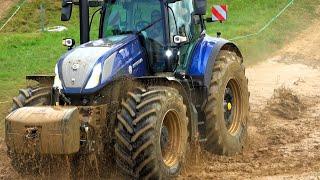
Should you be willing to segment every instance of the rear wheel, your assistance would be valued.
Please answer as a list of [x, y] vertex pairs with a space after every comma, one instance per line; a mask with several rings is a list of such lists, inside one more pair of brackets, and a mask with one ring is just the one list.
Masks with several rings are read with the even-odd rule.
[[232, 155], [241, 152], [246, 142], [247, 130], [247, 121], [249, 113], [249, 102], [248, 81], [245, 75], [245, 71], [241, 60], [236, 53], [222, 50], [219, 55], [214, 65], [210, 87], [208, 101], [205, 109], [207, 129], [207, 142], [206, 149], [211, 152], [223, 155]]
[[188, 134], [187, 129], [188, 119], [186, 115], [186, 107], [183, 102], [182, 98], [176, 90], [168, 87], [151, 87], [147, 89], [140, 88], [128, 93], [128, 98], [122, 102], [122, 109], [118, 116], [118, 124], [115, 131], [116, 139], [115, 149], [116, 155], [116, 160], [119, 167], [128, 175], [135, 178], [156, 179], [167, 179], [177, 176], [180, 172], [186, 152]]
[[[19, 95], [18, 96], [13, 98], [13, 105], [11, 110], [13, 111], [19, 108], [30, 106], [37, 106], [50, 105], [51, 101], [51, 88], [49, 87], [41, 87], [37, 88], [19, 89]], [[44, 163], [41, 162], [42, 160], [40, 156], [35, 154], [33, 155], [19, 154], [14, 152], [9, 149], [8, 150], [8, 154], [11, 159], [11, 162], [12, 166], [18, 173], [22, 175], [33, 174], [39, 174], [41, 169], [41, 167]]]

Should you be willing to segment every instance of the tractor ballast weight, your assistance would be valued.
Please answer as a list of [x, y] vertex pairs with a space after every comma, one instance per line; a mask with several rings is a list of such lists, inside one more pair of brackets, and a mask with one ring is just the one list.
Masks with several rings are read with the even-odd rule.
[[[6, 142], [13, 166], [21, 175], [30, 169], [30, 164], [17, 161], [17, 159], [25, 159], [30, 162], [30, 154], [37, 154], [37, 159], [31, 165], [37, 168], [42, 156], [63, 156], [71, 167], [73, 178], [80, 178], [79, 173], [83, 176], [85, 171], [98, 176], [103, 177], [105, 162], [116, 163], [123, 174], [131, 178], [162, 179], [176, 177], [180, 172], [185, 160], [188, 145], [200, 145], [209, 152], [225, 155], [232, 155], [240, 152], [245, 144], [249, 106], [248, 82], [245, 74], [241, 52], [235, 44], [220, 37], [210, 37], [205, 30], [207, 4], [207, 0], [94, 0], [62, 0], [61, 21], [68, 21], [71, 17], [72, 5], [79, 5], [80, 27], [80, 45], [75, 48], [73, 39], [64, 39], [64, 43], [68, 48], [68, 52], [63, 55], [56, 64], [54, 76], [27, 76], [27, 80], [37, 81], [37, 85], [20, 90], [18, 96], [13, 98], [12, 112], [5, 118]], [[89, 8], [100, 6], [100, 14], [99, 35], [98, 40], [90, 40]]]
[[[31, 154], [36, 150], [43, 154], [58, 154], [69, 155], [78, 152], [80, 147], [80, 122], [79, 118], [80, 116], [77, 108], [63, 108], [55, 107], [51, 108], [41, 107], [30, 107], [26, 108], [20, 108], [6, 117], [7, 126], [6, 133], [6, 138], [8, 148], [13, 149], [18, 153], [25, 154]], [[20, 144], [24, 144], [28, 143], [27, 147]]]

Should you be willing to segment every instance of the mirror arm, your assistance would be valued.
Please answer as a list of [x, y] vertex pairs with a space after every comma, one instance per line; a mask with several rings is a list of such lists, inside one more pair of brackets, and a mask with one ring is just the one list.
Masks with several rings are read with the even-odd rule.
[[176, 32], [179, 33], [178, 30], [177, 22], [176, 17], [172, 8], [167, 4], [166, 5], [167, 7], [172, 13], [175, 23]]
[[96, 15], [96, 13], [100, 11], [101, 13], [102, 8], [103, 7], [100, 8], [95, 11], [91, 17], [91, 19], [89, 25], [89, 33], [91, 30], [91, 28], [94, 16]]
[[219, 20], [221, 21], [215, 21], [211, 19], [213, 18], [206, 18], [204, 21], [208, 23], [217, 22], [223, 23], [223, 21]]

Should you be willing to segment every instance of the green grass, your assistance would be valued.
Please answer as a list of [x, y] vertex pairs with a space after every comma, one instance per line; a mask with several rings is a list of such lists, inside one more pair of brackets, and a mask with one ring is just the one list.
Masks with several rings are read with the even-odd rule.
[[[67, 49], [61, 45], [61, 40], [66, 37], [73, 37], [79, 43], [79, 32], [78, 13], [75, 7], [71, 22], [60, 22], [60, 0], [31, 0], [26, 3], [12, 20], [0, 34], [0, 102], [11, 100], [12, 96], [16, 95], [18, 89], [25, 86], [24, 76], [30, 74], [44, 74], [53, 73], [54, 67], [58, 59]], [[243, 52], [247, 64], [254, 63], [264, 59], [288, 42], [304, 28], [311, 23], [312, 19], [316, 18], [315, 8], [320, 5], [320, 1], [316, 0], [296, 0], [294, 4], [274, 23], [265, 31], [258, 36], [236, 41]], [[244, 35], [256, 32], [262, 27], [288, 3], [288, 0], [209, 0], [209, 5], [220, 4], [229, 4], [229, 18], [227, 22], [222, 23], [212, 23], [207, 25], [209, 34], [215, 36], [216, 32], [221, 31], [224, 38], [233, 38], [240, 35]], [[68, 27], [68, 31], [60, 33], [40, 33], [41, 26], [40, 5], [42, 3], [46, 10], [44, 15], [45, 19], [44, 23], [46, 27], [61, 25]], [[10, 104], [0, 104], [0, 120], [4, 117]], [[97, 25], [94, 25], [93, 30], [92, 37], [97, 37]], [[6, 20], [1, 19], [0, 25]], [[15, 8], [9, 12], [14, 12]]]
[[[315, 8], [320, 7], [320, 1], [316, 0], [296, 0], [287, 10], [287, 11], [283, 14], [262, 33], [260, 35], [236, 41], [236, 42], [240, 47], [248, 64], [256, 63], [270, 56], [273, 52], [278, 50], [285, 44], [289, 42], [303, 29], [311, 23], [317, 17]], [[223, 37], [230, 39], [241, 35], [245, 35], [257, 32], [270, 20], [287, 5], [290, 0], [215, 0], [211, 0], [211, 4], [228, 4], [229, 8], [229, 19], [224, 23], [208, 24], [208, 32], [213, 35], [218, 31], [222, 32]]]

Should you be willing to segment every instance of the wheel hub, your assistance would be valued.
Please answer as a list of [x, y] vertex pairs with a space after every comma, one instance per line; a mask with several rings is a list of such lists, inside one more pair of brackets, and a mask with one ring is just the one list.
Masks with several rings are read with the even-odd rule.
[[232, 114], [233, 116], [233, 106], [234, 94], [232, 89], [229, 84], [228, 84], [225, 90], [224, 99], [224, 103], [223, 101], [224, 107], [224, 117], [227, 128], [229, 129], [232, 123], [233, 119]]
[[178, 155], [181, 151], [181, 129], [180, 120], [178, 114], [173, 110], [169, 110], [166, 114], [163, 120], [163, 123], [161, 128], [160, 141], [161, 150], [163, 161], [166, 166], [171, 167], [175, 165], [179, 160], [179, 155]]
[[161, 130], [161, 134], [160, 141], [161, 149], [163, 149], [167, 148], [169, 141], [169, 132], [167, 127], [165, 126], [163, 126]]
[[242, 108], [241, 104], [243, 100], [241, 94], [241, 90], [239, 85], [236, 80], [232, 79], [230, 79], [225, 89], [223, 105], [224, 107], [224, 117], [225, 125], [229, 133], [233, 135], [239, 130], [239, 126], [241, 125], [242, 113]]

